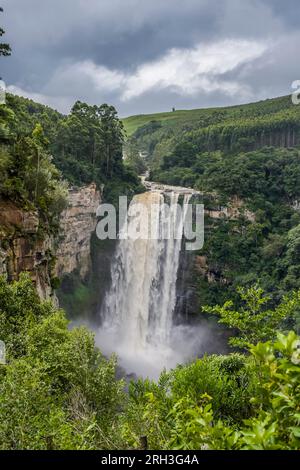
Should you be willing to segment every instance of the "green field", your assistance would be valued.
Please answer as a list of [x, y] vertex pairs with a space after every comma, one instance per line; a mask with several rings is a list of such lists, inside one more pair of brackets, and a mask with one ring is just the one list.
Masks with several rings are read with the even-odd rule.
[[250, 115], [253, 113], [257, 114], [258, 109], [263, 114], [273, 113], [282, 109], [292, 107], [290, 95], [278, 98], [270, 99], [253, 103], [228, 107], [203, 108], [187, 110], [177, 110], [173, 112], [169, 112], [149, 114], [136, 115], [125, 118], [122, 119], [127, 135], [130, 136], [139, 128], [152, 121], [158, 121], [165, 127], [171, 127], [182, 124], [187, 123], [191, 124], [209, 116], [218, 114], [222, 114], [227, 118], [234, 118], [242, 112]]
[[132, 135], [138, 128], [152, 121], [160, 121], [164, 125], [171, 126], [180, 122], [189, 121], [193, 121], [197, 120], [202, 117], [207, 113], [211, 113], [215, 109], [206, 109], [202, 109], [186, 110], [179, 110], [174, 112], [170, 112], [151, 114], [138, 115], [132, 116], [122, 119], [124, 126], [128, 136]]

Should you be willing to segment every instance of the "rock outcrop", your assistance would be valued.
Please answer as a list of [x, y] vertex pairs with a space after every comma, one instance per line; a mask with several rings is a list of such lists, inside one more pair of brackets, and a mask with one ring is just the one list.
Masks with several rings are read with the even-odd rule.
[[0, 201], [0, 274], [5, 275], [9, 281], [18, 279], [21, 272], [28, 272], [35, 284], [39, 295], [42, 299], [53, 298], [56, 302], [56, 298], [53, 292], [52, 279], [77, 270], [83, 279], [88, 273], [91, 265], [90, 248], [90, 239], [96, 225], [96, 210], [101, 201], [100, 194], [95, 184], [77, 189], [73, 187], [69, 192], [68, 208], [61, 215], [61, 229], [59, 235], [55, 240], [40, 229], [39, 217], [37, 212], [24, 210], [18, 207], [14, 203], [7, 201]]
[[96, 226], [96, 211], [101, 201], [101, 196], [94, 183], [90, 185], [80, 188], [72, 188], [69, 192], [69, 201], [68, 208], [61, 214], [61, 233], [56, 252], [57, 263], [56, 264], [56, 273], [58, 277], [77, 271], [82, 279], [86, 277], [90, 270], [91, 264], [90, 241]]
[[246, 219], [250, 222], [255, 222], [255, 214], [245, 207], [245, 202], [237, 197], [233, 197], [229, 202], [227, 206], [214, 207], [209, 209], [205, 208], [205, 215], [212, 219], [218, 220], [219, 219], [224, 219], [224, 218], [232, 220], [236, 220], [243, 214]]
[[51, 278], [51, 272], [53, 259], [52, 250], [52, 241], [50, 237], [39, 232], [39, 221], [38, 214], [33, 211], [26, 211], [17, 207], [14, 203], [1, 201], [0, 204], [0, 274], [5, 275], [9, 281], [16, 280], [21, 272], [28, 272], [35, 284], [40, 297], [44, 299], [52, 297]]

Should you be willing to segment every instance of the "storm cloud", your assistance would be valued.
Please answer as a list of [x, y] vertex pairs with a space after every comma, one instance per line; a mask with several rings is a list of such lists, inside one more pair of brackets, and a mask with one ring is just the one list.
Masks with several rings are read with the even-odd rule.
[[300, 33], [299, 26], [300, 4], [299, 0], [222, 0], [151, 0], [55, 0], [1, 0], [5, 12], [0, 17], [6, 33], [5, 39], [12, 45], [13, 53], [10, 58], [1, 58], [1, 75], [11, 91], [50, 105], [66, 113], [77, 99], [98, 104], [108, 102], [115, 105], [122, 116], [139, 113], [158, 112], [178, 108], [191, 108], [228, 105], [291, 93], [291, 83], [300, 77], [300, 68], [297, 62]]

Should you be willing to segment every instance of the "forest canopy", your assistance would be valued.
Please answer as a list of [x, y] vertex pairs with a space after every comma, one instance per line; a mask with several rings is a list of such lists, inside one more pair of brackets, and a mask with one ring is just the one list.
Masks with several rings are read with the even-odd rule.
[[[300, 369], [299, 340], [294, 332], [272, 331], [272, 340], [254, 345], [248, 344], [249, 355], [235, 353], [225, 356], [208, 356], [168, 372], [163, 372], [157, 382], [141, 379], [131, 382], [126, 395], [124, 381], [116, 379], [116, 358], [106, 359], [94, 345], [93, 335], [84, 327], [69, 328], [63, 312], [54, 308], [50, 302], [41, 302], [29, 278], [23, 274], [19, 280], [9, 284], [0, 276], [0, 319], [1, 335], [7, 346], [7, 364], [0, 367], [0, 448], [16, 450], [25, 449], [47, 450], [60, 449], [132, 449], [140, 447], [140, 436], [147, 436], [149, 449], [219, 450], [224, 449], [278, 450], [299, 449], [300, 443], [299, 410], [299, 391]], [[284, 303], [281, 307], [281, 318], [289, 317], [299, 305], [299, 294], [293, 305]], [[249, 296], [260, 298], [260, 293], [249, 292]], [[265, 315], [265, 326], [273, 327]]]

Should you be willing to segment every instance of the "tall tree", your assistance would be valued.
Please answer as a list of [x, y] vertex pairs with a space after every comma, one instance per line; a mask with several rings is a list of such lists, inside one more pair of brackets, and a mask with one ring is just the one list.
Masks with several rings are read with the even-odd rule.
[[101, 123], [102, 156], [104, 165], [104, 172], [106, 176], [112, 176], [112, 172], [117, 172], [118, 167], [122, 161], [122, 148], [124, 141], [124, 130], [122, 122], [118, 118], [116, 109], [112, 106], [104, 104], [99, 107], [99, 112]]

